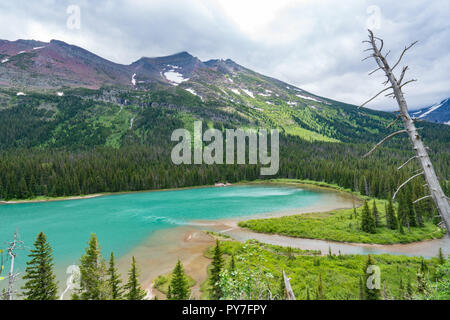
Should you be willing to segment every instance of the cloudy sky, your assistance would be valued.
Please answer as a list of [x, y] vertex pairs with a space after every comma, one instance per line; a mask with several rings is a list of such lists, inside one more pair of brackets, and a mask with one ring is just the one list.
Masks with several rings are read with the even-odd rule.
[[[144, 56], [158, 56], [187, 51], [203, 60], [214, 58], [229, 58], [240, 64], [263, 74], [277, 78], [319, 95], [350, 103], [359, 104], [382, 88], [382, 75], [368, 77], [368, 72], [374, 69], [375, 61], [361, 62], [365, 46], [360, 42], [367, 37], [367, 26], [371, 27], [377, 35], [385, 39], [386, 46], [391, 50], [390, 58], [394, 61], [404, 46], [416, 40], [420, 41], [403, 61], [410, 66], [409, 77], [420, 80], [405, 89], [411, 109], [428, 105], [450, 96], [450, 0], [371, 1], [355, 0], [221, 0], [88, 0], [1, 0], [0, 5], [0, 39], [34, 39], [44, 41], [56, 39], [80, 46], [101, 56], [119, 63], [128, 64]], [[391, 111], [394, 107], [392, 99], [380, 98], [367, 107]]]

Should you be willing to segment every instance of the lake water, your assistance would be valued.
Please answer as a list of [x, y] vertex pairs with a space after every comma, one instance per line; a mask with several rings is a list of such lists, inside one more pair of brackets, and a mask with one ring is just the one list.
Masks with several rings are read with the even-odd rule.
[[112, 195], [88, 199], [47, 202], [0, 205], [0, 248], [5, 249], [5, 242], [11, 240], [16, 229], [27, 250], [18, 251], [16, 270], [23, 272], [28, 253], [39, 231], [44, 232], [53, 248], [56, 266], [65, 266], [76, 264], [84, 249], [91, 233], [97, 233], [105, 257], [113, 250], [118, 257], [132, 250], [156, 231], [191, 224], [199, 220], [205, 221], [232, 218], [293, 209], [314, 207], [325, 203], [334, 202], [341, 196], [335, 192], [304, 189], [284, 186], [239, 186], [217, 188], [213, 187], [178, 190], [135, 193]]

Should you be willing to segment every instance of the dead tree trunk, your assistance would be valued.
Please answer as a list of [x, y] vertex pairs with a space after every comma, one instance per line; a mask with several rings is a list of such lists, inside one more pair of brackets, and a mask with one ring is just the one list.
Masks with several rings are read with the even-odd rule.
[[288, 300], [296, 300], [295, 295], [290, 284], [290, 278], [287, 278], [286, 274], [285, 273], [283, 269], [283, 277]]
[[[365, 102], [362, 106], [368, 103], [387, 90], [392, 89], [392, 92], [385, 95], [395, 97], [399, 107], [397, 121], [400, 117], [405, 129], [392, 134], [385, 138], [363, 157], [370, 155], [379, 146], [387, 140], [399, 133], [407, 133], [413, 145], [416, 156], [408, 160], [407, 162], [413, 159], [418, 159], [423, 169], [422, 173], [424, 176], [431, 196], [445, 225], [448, 234], [450, 234], [450, 208], [448, 200], [441, 187], [426, 149], [418, 132], [414, 124], [414, 120], [409, 116], [408, 107], [402, 89], [406, 85], [416, 80], [403, 81], [408, 66], [404, 66], [398, 81], [393, 71], [400, 63], [406, 51], [410, 49], [416, 42], [405, 48], [392, 68], [390, 66], [386, 58], [389, 53], [385, 54], [381, 53], [384, 45], [383, 40], [374, 36], [372, 31], [369, 29], [369, 40], [363, 41], [370, 44], [370, 48], [366, 50], [373, 52], [370, 56], [363, 60], [373, 57], [379, 67], [369, 74], [372, 74], [379, 70], [383, 70], [387, 78], [385, 85], [391, 84], [372, 98]], [[413, 176], [400, 186], [394, 195], [408, 182], [415, 176]], [[403, 168], [403, 165], [398, 168]]]

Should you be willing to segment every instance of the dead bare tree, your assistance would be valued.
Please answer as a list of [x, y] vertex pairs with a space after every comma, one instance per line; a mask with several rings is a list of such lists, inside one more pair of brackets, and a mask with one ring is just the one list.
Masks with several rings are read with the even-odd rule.
[[295, 295], [292, 289], [290, 282], [290, 278], [288, 278], [283, 269], [283, 277], [285, 285], [285, 288], [287, 295], [288, 300], [296, 300]]
[[[404, 129], [393, 133], [383, 139], [363, 157], [367, 157], [385, 142], [398, 134], [407, 133], [412, 143], [416, 155], [408, 160], [397, 169], [399, 170], [412, 160], [418, 159], [423, 169], [420, 173], [414, 175], [401, 184], [394, 194], [393, 199], [401, 188], [414, 178], [423, 175], [426, 181], [430, 194], [429, 196], [432, 198], [445, 225], [448, 234], [450, 234], [450, 208], [448, 200], [441, 187], [428, 154], [420, 136], [413, 120], [409, 115], [408, 108], [402, 89], [408, 84], [418, 80], [412, 79], [404, 82], [404, 78], [409, 66], [404, 66], [398, 80], [394, 74], [394, 70], [400, 63], [405, 53], [418, 42], [417, 41], [404, 48], [404, 49], [392, 68], [386, 59], [390, 51], [385, 54], [383, 52], [384, 42], [381, 38], [375, 37], [372, 31], [368, 29], [369, 35], [369, 39], [362, 42], [367, 43], [371, 46], [366, 50], [372, 53], [362, 61], [373, 57], [379, 67], [368, 74], [370, 75], [380, 70], [384, 71], [387, 80], [383, 83], [386, 87], [364, 103], [360, 107], [364, 106], [386, 91], [393, 90], [385, 95], [395, 98], [399, 107], [397, 118], [388, 127], [388, 128], [395, 124], [400, 118], [403, 123]], [[429, 197], [428, 196], [417, 199], [416, 202]]]

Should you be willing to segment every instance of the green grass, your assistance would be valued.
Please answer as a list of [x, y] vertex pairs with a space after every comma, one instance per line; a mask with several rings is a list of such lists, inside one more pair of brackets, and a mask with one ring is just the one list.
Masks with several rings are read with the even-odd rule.
[[306, 180], [296, 179], [280, 178], [278, 179], [260, 180], [256, 180], [248, 183], [261, 183], [265, 184], [269, 183], [280, 184], [292, 185], [296, 186], [307, 185], [318, 187], [326, 188], [353, 194], [359, 197], [360, 198], [369, 198], [367, 197], [361, 196], [359, 193], [353, 192], [349, 189], [344, 188], [336, 184], [331, 184], [326, 182], [320, 181]]
[[[222, 250], [226, 256], [235, 255], [236, 267], [238, 272], [256, 272], [261, 273], [272, 293], [276, 292], [281, 279], [283, 269], [287, 276], [291, 278], [290, 282], [297, 299], [306, 299], [307, 288], [309, 288], [311, 299], [314, 299], [319, 272], [321, 274], [324, 288], [325, 299], [359, 299], [359, 278], [364, 275], [364, 268], [368, 259], [366, 255], [313, 256], [309, 254], [303, 254], [295, 249], [293, 257], [288, 254], [288, 248], [269, 245], [250, 240], [245, 243], [226, 241], [221, 243]], [[383, 255], [372, 255], [376, 265], [381, 269], [381, 282], [382, 288], [386, 285], [386, 290], [390, 298], [401, 299], [400, 282], [402, 278], [404, 287], [409, 279], [414, 290], [416, 286], [416, 273], [421, 264], [422, 258], [383, 254]], [[424, 260], [427, 267], [427, 275], [431, 281], [434, 277], [437, 258]]]
[[377, 233], [373, 234], [367, 233], [360, 229], [362, 208], [357, 208], [357, 217], [353, 214], [353, 209], [347, 209], [335, 210], [323, 213], [309, 213], [305, 214], [288, 216], [277, 218], [248, 220], [239, 223], [239, 227], [244, 227], [256, 232], [276, 234], [304, 238], [330, 240], [341, 242], [369, 243], [380, 244], [408, 243], [431, 239], [441, 238], [445, 234], [444, 230], [437, 227], [432, 223], [427, 221], [423, 228], [405, 228], [405, 233], [401, 234], [398, 230], [391, 230], [385, 226], [385, 200], [376, 200], [377, 206], [380, 213], [382, 225], [377, 228]]

